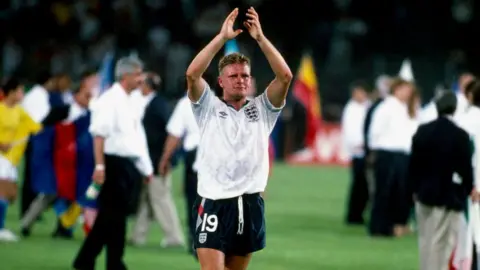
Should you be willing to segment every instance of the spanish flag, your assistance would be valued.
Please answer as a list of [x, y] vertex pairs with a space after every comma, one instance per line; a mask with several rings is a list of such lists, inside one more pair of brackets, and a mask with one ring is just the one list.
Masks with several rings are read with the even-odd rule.
[[314, 145], [317, 132], [319, 129], [321, 119], [320, 98], [318, 88], [317, 78], [314, 67], [313, 59], [309, 54], [305, 54], [302, 58], [295, 82], [293, 86], [293, 96], [305, 107], [306, 113], [306, 131], [305, 142], [307, 147], [311, 147]]

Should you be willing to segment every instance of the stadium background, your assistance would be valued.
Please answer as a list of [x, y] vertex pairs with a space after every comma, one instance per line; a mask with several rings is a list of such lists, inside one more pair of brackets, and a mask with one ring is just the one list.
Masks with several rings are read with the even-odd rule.
[[[225, 15], [232, 7], [253, 4], [259, 12], [265, 33], [284, 55], [294, 72], [298, 72], [302, 57], [310, 56], [314, 65], [317, 92], [313, 92], [319, 101], [319, 123], [336, 123], [349, 96], [349, 86], [352, 81], [362, 79], [372, 84], [379, 74], [397, 75], [403, 61], [408, 58], [411, 62], [414, 76], [422, 90], [423, 104], [428, 101], [436, 87], [455, 87], [454, 83], [459, 72], [466, 70], [477, 72], [480, 55], [474, 40], [480, 25], [480, 6], [472, 0], [415, 1], [351, 0], [294, 1], [280, 0], [221, 1], [215, 0], [157, 0], [135, 1], [91, 0], [79, 1], [31, 0], [11, 0], [0, 3], [0, 29], [3, 39], [2, 64], [2, 78], [15, 74], [31, 82], [40, 69], [48, 68], [53, 72], [67, 72], [75, 78], [85, 67], [102, 66], [103, 62], [128, 54], [136, 54], [146, 62], [148, 68], [161, 74], [164, 81], [163, 93], [174, 103], [184, 92], [183, 75], [190, 59], [218, 30]], [[304, 146], [309, 104], [301, 103], [291, 91], [287, 105], [273, 135], [278, 159], [267, 194], [268, 248], [256, 256], [251, 269], [363, 269], [417, 269], [417, 247], [413, 237], [399, 240], [374, 240], [367, 237], [364, 229], [352, 229], [343, 226], [344, 201], [348, 183], [348, 171], [340, 166], [318, 166], [300, 167], [281, 163], [291, 154]], [[75, 243], [50, 240], [49, 231], [53, 225], [53, 215], [49, 215], [43, 222], [38, 224], [33, 237], [14, 245], [0, 245], [0, 269], [67, 269], [83, 235], [78, 234]], [[127, 253], [127, 261], [132, 269], [196, 269], [194, 261], [182, 251], [164, 251], [156, 247], [161, 238], [158, 230], [153, 230], [150, 239], [150, 247], [145, 249], [130, 248]], [[253, 73], [260, 92], [272, 77], [265, 59], [253, 42], [245, 35], [237, 40], [240, 52], [247, 54], [253, 60]], [[334, 160], [341, 155], [336, 133], [326, 143], [335, 149], [325, 161]], [[175, 192], [178, 208], [183, 218], [183, 201], [180, 197], [181, 179], [177, 168]], [[18, 213], [11, 208], [7, 227], [18, 228]], [[216, 71], [213, 65], [208, 75], [213, 79]]]

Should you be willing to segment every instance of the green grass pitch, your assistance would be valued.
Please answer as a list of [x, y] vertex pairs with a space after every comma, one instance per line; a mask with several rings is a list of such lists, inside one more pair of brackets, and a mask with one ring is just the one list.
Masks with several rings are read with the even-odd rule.
[[[411, 270], [418, 269], [417, 245], [415, 236], [399, 239], [373, 239], [368, 237], [364, 227], [351, 228], [344, 225], [343, 220], [349, 177], [347, 169], [319, 167], [291, 167], [281, 164], [276, 164], [267, 190], [266, 201], [267, 231], [267, 249], [255, 254], [249, 269], [256, 270], [384, 270]], [[51, 209], [41, 222], [37, 223], [32, 231], [32, 236], [17, 243], [0, 243], [0, 270], [51, 270], [72, 269], [71, 263], [83, 238], [83, 232], [79, 228], [73, 241], [55, 240], [50, 237], [55, 222], [53, 212]], [[155, 270], [162, 269], [175, 270], [200, 269], [195, 260], [182, 249], [161, 249], [159, 245], [162, 237], [160, 228], [156, 225], [151, 228], [147, 247], [127, 247], [125, 260], [130, 270]], [[185, 219], [185, 207], [181, 191], [182, 179], [178, 169], [174, 175], [174, 194], [179, 212], [183, 222]], [[9, 210], [6, 226], [18, 234], [18, 206], [14, 205]], [[97, 269], [104, 269], [104, 254], [97, 259]]]

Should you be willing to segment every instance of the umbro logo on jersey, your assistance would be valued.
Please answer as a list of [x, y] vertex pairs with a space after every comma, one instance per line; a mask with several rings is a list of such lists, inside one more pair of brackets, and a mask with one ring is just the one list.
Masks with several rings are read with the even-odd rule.
[[227, 113], [222, 111], [223, 112], [219, 112], [219, 116], [224, 119], [225, 119], [228, 114]]
[[259, 112], [258, 108], [254, 105], [253, 106], [249, 106], [244, 109], [244, 112], [249, 122], [255, 122], [259, 120]]

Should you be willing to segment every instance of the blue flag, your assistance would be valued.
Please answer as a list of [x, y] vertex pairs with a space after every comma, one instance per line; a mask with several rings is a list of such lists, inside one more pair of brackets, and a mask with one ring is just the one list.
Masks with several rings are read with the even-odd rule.
[[57, 192], [56, 179], [53, 161], [54, 139], [55, 129], [52, 127], [46, 127], [39, 133], [31, 137], [31, 142], [30, 169], [32, 188], [34, 192], [51, 195], [55, 195]]
[[110, 87], [114, 79], [113, 73], [114, 65], [114, 53], [112, 52], [107, 52], [104, 57], [102, 61], [102, 64], [100, 70], [100, 86], [99, 95], [101, 95], [104, 91]]
[[239, 52], [239, 48], [237, 43], [235, 39], [231, 39], [226, 42], [224, 47], [225, 49], [225, 55], [228, 55], [233, 53], [237, 53]]
[[77, 134], [76, 138], [77, 152], [77, 169], [76, 174], [77, 180], [76, 184], [77, 184], [76, 188], [77, 200], [81, 206], [87, 207], [94, 208], [96, 205], [95, 201], [90, 200], [86, 198], [86, 191], [91, 183], [95, 164], [94, 158], [93, 143], [93, 139], [88, 129], [90, 122], [90, 112], [89, 114], [79, 119], [74, 123], [76, 128]]

